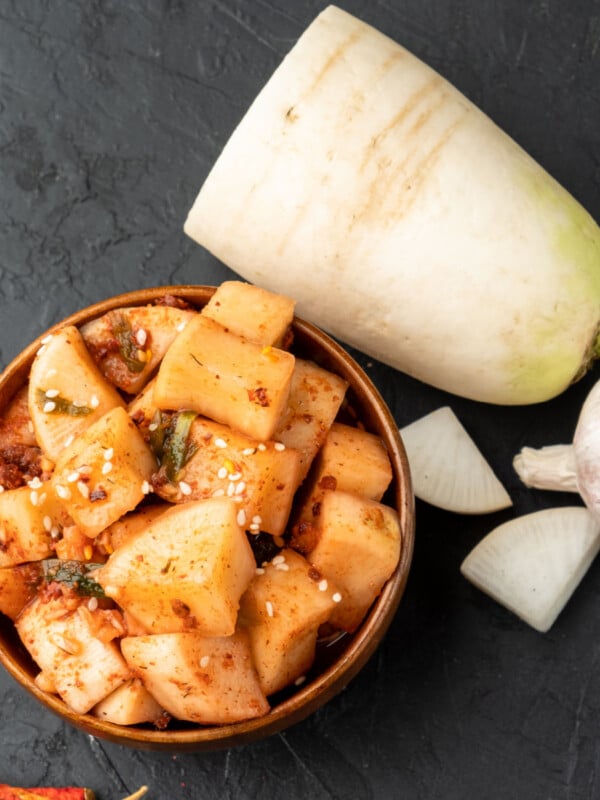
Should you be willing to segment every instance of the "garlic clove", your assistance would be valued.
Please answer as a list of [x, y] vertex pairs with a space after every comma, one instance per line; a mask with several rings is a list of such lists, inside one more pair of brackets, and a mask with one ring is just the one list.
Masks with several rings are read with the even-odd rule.
[[528, 487], [547, 490], [579, 492], [576, 467], [575, 452], [573, 445], [560, 444], [547, 446], [540, 448], [525, 447], [513, 458], [513, 466], [522, 482]]

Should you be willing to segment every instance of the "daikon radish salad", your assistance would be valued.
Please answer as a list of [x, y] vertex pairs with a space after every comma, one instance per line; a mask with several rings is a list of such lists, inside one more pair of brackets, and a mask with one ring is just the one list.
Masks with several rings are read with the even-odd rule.
[[60, 697], [70, 710], [122, 726], [146, 724], [163, 730], [173, 719], [204, 725], [228, 724], [266, 716], [275, 697], [309, 680], [320, 642], [355, 632], [398, 565], [404, 542], [399, 514], [385, 499], [394, 477], [390, 457], [381, 439], [360, 426], [347, 396], [348, 380], [294, 351], [293, 300], [235, 280], [219, 287], [200, 311], [170, 294], [151, 305], [117, 308], [83, 325], [63, 324], [45, 338], [33, 361], [28, 382], [0, 413], [4, 449], [23, 456], [10, 462], [0, 457], [0, 611], [14, 621], [18, 635], [39, 669], [35, 682], [40, 691]]
[[389, 38], [340, 9], [330, 5], [309, 26], [253, 102], [211, 170], [187, 217], [184, 231], [247, 280], [297, 299], [298, 314], [366, 353], [428, 383], [459, 395], [496, 404], [526, 404], [546, 400], [563, 391], [597, 354], [600, 319], [600, 231], [588, 213], [505, 133], [442, 77]]

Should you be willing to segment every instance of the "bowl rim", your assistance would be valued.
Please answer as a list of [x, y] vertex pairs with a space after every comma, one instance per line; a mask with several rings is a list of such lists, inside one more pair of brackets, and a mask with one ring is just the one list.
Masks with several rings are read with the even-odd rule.
[[[133, 748], [177, 752], [219, 749], [247, 743], [270, 736], [303, 720], [343, 690], [368, 661], [383, 639], [393, 619], [406, 587], [413, 555], [415, 535], [415, 503], [408, 461], [397, 424], [379, 391], [365, 372], [350, 354], [325, 332], [300, 317], [294, 316], [293, 333], [323, 351], [327, 361], [336, 361], [336, 371], [349, 381], [352, 391], [361, 405], [369, 408], [370, 422], [384, 441], [392, 463], [394, 506], [399, 514], [402, 536], [400, 560], [365, 619], [333, 662], [290, 696], [275, 704], [267, 714], [259, 718], [223, 725], [210, 725], [178, 730], [164, 730], [117, 725], [87, 714], [76, 714], [57, 696], [42, 691], [36, 686], [30, 673], [15, 656], [0, 632], [0, 663], [19, 684], [47, 708], [72, 725], [93, 736]], [[0, 410], [27, 380], [32, 361], [46, 336], [67, 325], [79, 326], [119, 307], [147, 304], [166, 295], [180, 296], [202, 309], [217, 287], [186, 284], [158, 286], [121, 293], [83, 308], [59, 321], [42, 333], [10, 362], [0, 376]]]

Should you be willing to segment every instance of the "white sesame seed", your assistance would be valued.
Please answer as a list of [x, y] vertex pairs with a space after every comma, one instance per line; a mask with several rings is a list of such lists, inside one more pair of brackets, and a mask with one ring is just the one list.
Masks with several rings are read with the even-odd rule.
[[210, 661], [210, 657], [209, 655], [205, 655], [203, 656], [202, 656], [199, 663], [201, 668], [206, 668], [208, 665]]
[[252, 523], [257, 525], [261, 525], [262, 523], [262, 519], [260, 515], [254, 515], [252, 518]]
[[301, 675], [294, 681], [294, 685], [299, 686], [303, 684], [306, 680], [306, 676], [305, 675]]
[[36, 491], [31, 491], [30, 496], [30, 501], [33, 506], [37, 506], [38, 504], [38, 495]]
[[274, 615], [274, 610], [273, 605], [271, 601], [266, 601], [265, 606], [267, 613], [268, 617], [273, 617]]
[[55, 633], [48, 637], [51, 644], [70, 655], [78, 655], [81, 647], [77, 641], [70, 638], [59, 633]]
[[318, 584], [318, 589], [323, 592], [327, 590], [328, 586], [328, 582], [326, 579], [322, 579]]
[[50, 530], [50, 534], [53, 539], [57, 539], [60, 535], [60, 531], [59, 527], [55, 525]]
[[246, 515], [244, 510], [242, 509], [241, 508], [237, 515], [237, 522], [239, 526], [243, 527], [246, 523]]
[[63, 445], [66, 449], [67, 448], [73, 443], [75, 437], [73, 436], [75, 435], [70, 435], [65, 441]]
[[53, 412], [56, 408], [56, 404], [54, 401], [48, 400], [50, 401], [45, 402], [43, 408], [43, 412], [45, 413], [49, 413]]
[[260, 444], [259, 442], [257, 449], [263, 452], [266, 451], [267, 448], [265, 444], [261, 442]]
[[37, 350], [36, 355], [36, 356], [40, 356], [44, 353], [46, 349], [46, 345], [43, 345]]
[[280, 571], [289, 571], [289, 565], [286, 563], [278, 563], [274, 568]]
[[106, 461], [103, 465], [101, 470], [103, 475], [105, 475], [111, 472], [113, 468], [113, 466], [112, 462], [108, 461]]
[[50, 516], [44, 516], [43, 521], [43, 525], [46, 532], [50, 532], [52, 529], [52, 520]]
[[255, 523], [251, 523], [249, 526], [249, 529], [251, 533], [256, 534], [260, 532], [260, 526]]
[[144, 480], [141, 486], [141, 490], [144, 495], [145, 495], [149, 494], [152, 490], [152, 488], [150, 484], [147, 480]]
[[150, 423], [148, 426], [148, 430], [151, 432], [153, 432], [157, 430], [159, 426], [158, 427], [158, 423]]
[[231, 498], [235, 503], [239, 504], [243, 502], [245, 498], [245, 495], [241, 494], [239, 495], [235, 495]]
[[78, 470], [76, 470], [72, 472], [67, 476], [67, 482], [72, 483], [77, 482], [80, 478], [80, 474]]
[[221, 488], [219, 488], [212, 492], [212, 496], [213, 498], [222, 497], [225, 495], [225, 490]]
[[82, 400], [76, 399], [78, 400], [73, 400], [73, 406], [80, 408], [86, 407], [86, 402]]
[[89, 496], [89, 488], [87, 484], [83, 481], [78, 481], [77, 484], [77, 488], [79, 492], [83, 497], [87, 499]]
[[42, 505], [45, 501], [47, 497], [47, 496], [46, 492], [42, 492], [39, 496], [39, 505]]
[[255, 574], [260, 575], [264, 574], [265, 573], [265, 569], [261, 567], [257, 567], [255, 570]]
[[177, 325], [176, 330], [179, 332], [183, 331], [187, 324], [187, 320], [184, 320]]
[[217, 477], [221, 479], [227, 478], [228, 472], [225, 466], [221, 467], [220, 467], [217, 473]]
[[81, 465], [78, 469], [79, 474], [83, 476], [87, 475], [91, 475], [93, 471], [91, 466], [87, 465]]
[[192, 491], [192, 487], [186, 482], [184, 481], [180, 481], [178, 485], [180, 490], [183, 495], [187, 496], [191, 495]]
[[227, 442], [223, 439], [219, 437], [215, 439], [214, 443], [215, 447], [222, 449], [226, 448], [227, 446]]
[[28, 482], [28, 484], [29, 488], [33, 489], [37, 489], [41, 488], [42, 484], [41, 479], [37, 476]]
[[332, 599], [335, 603], [337, 603], [341, 602], [342, 598], [342, 595], [338, 592], [337, 592], [333, 594]]
[[234, 472], [229, 475], [229, 480], [234, 482], [240, 480], [242, 476], [241, 472]]
[[274, 449], [277, 451], [284, 451], [286, 448], [285, 444], [281, 442], [275, 442], [274, 445]]
[[57, 483], [56, 488], [56, 494], [62, 499], [69, 499], [71, 495], [69, 488]]
[[0, 493], [4, 492], [5, 491], [5, 487], [4, 486], [0, 484]]
[[91, 396], [90, 403], [90, 407], [93, 409], [97, 408], [101, 404], [98, 398], [95, 394]]
[[48, 389], [45, 393], [46, 397], [51, 399], [56, 397], [60, 394], [58, 389]]
[[248, 456], [252, 455], [256, 452], [256, 448], [252, 447], [248, 447], [250, 448], [245, 448], [242, 452], [243, 456]]
[[227, 488], [226, 493], [228, 497], [232, 497], [234, 495], [235, 489], [235, 484], [231, 483], [228, 484]]
[[110, 447], [106, 449], [105, 448], [103, 456], [105, 461], [111, 461], [114, 455], [114, 448]]
[[87, 606], [90, 611], [95, 611], [98, 607], [98, 601], [97, 597], [90, 597], [88, 601]]
[[41, 343], [45, 345], [46, 344], [47, 344], [52, 340], [53, 336], [52, 334], [48, 334], [43, 338], [41, 339]]
[[135, 337], [137, 342], [140, 347], [144, 347], [146, 343], [147, 339], [147, 332], [143, 329], [139, 329], [136, 333]]
[[280, 564], [285, 562], [285, 556], [281, 554], [279, 554], [272, 558], [272, 564], [275, 565]]
[[236, 486], [235, 490], [235, 494], [237, 495], [241, 495], [245, 490], [246, 489], [246, 485], [244, 481], [240, 481]]

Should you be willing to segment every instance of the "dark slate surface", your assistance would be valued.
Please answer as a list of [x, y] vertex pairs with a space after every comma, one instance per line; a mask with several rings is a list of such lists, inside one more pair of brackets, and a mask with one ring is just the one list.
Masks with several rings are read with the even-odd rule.
[[[151, 785], [150, 798], [310, 798], [314, 800], [392, 798], [507, 798], [567, 800], [600, 797], [598, 722], [600, 707], [600, 563], [596, 563], [549, 634], [539, 635], [465, 583], [457, 571], [464, 556], [491, 527], [509, 516], [573, 499], [523, 490], [510, 469], [511, 456], [522, 446], [570, 440], [580, 404], [598, 371], [554, 401], [531, 409], [501, 409], [454, 399], [361, 357], [401, 425], [449, 401], [513, 495], [516, 510], [490, 517], [460, 518], [419, 504], [415, 562], [404, 601], [381, 649], [346, 691], [313, 717], [282, 734], [255, 745], [217, 753], [178, 755], [138, 752], [90, 739], [37, 706], [6, 674], [0, 674], [0, 781], [34, 785], [69, 783], [92, 786], [101, 800], [116, 800], [144, 783]], [[166, 283], [217, 283], [231, 274], [182, 234], [182, 223], [192, 200], [229, 133], [265, 80], [323, 4], [308, 0], [0, 0], [0, 360], [2, 367], [41, 330], [78, 308], [117, 292]], [[393, 36], [439, 70], [481, 106], [600, 218], [600, 203], [600, 6], [591, 0], [346, 0], [344, 7]]]

